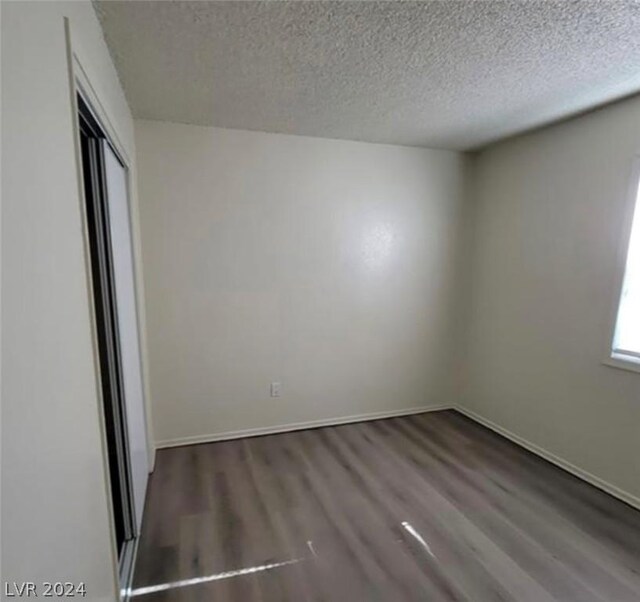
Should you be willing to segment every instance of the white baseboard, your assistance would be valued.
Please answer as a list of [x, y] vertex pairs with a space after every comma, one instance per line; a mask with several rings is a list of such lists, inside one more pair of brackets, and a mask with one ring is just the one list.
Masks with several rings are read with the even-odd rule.
[[578, 467], [501, 426], [479, 415], [472, 411], [454, 404], [453, 409], [484, 426], [492, 430], [531, 452], [539, 456], [583, 480], [628, 504], [636, 509], [640, 510], [640, 498], [637, 497]]
[[262, 427], [179, 438], [164, 440], [156, 442], [157, 449], [205, 443], [272, 434], [329, 426], [335, 426], [343, 424], [396, 417], [442, 410], [452, 409], [452, 405], [440, 405], [438, 406], [428, 406], [389, 411], [375, 412], [349, 416], [324, 419], [266, 427]]
[[315, 428], [403, 416], [449, 409], [453, 409], [561, 468], [594, 486], [617, 498], [635, 508], [640, 510], [640, 498], [633, 495], [576, 466], [533, 443], [464, 407], [456, 405], [441, 405], [437, 406], [425, 406], [399, 410], [368, 413], [344, 417], [340, 417], [265, 427], [238, 430], [158, 441], [155, 449], [167, 448], [229, 440]]

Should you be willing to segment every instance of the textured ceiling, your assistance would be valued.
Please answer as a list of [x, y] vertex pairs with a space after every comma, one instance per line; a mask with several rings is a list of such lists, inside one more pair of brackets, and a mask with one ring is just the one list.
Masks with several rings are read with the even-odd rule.
[[305, 135], [468, 150], [512, 134], [541, 125], [640, 90], [640, 1], [592, 0], [493, 1], [447, 0], [436, 2], [262, 2], [240, 1], [225, 2], [109, 1], [96, 3], [107, 39], [134, 115], [140, 118]]

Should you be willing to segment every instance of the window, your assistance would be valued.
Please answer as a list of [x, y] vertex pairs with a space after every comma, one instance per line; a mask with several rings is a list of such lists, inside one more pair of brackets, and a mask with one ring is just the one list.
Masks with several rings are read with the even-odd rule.
[[635, 201], [635, 208], [632, 223], [622, 290], [619, 305], [612, 348], [612, 358], [630, 362], [640, 364], [640, 184], [636, 178]]

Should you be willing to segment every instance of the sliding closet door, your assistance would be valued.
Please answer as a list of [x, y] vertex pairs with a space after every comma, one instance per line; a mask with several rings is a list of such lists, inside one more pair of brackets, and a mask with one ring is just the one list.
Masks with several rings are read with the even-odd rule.
[[146, 423], [138, 324], [130, 220], [126, 171], [106, 140], [101, 140], [104, 160], [104, 173], [106, 190], [117, 313], [117, 326], [120, 343], [121, 364], [126, 416], [126, 430], [128, 437], [131, 475], [135, 513], [136, 535], [140, 530], [149, 470], [148, 453], [146, 441]]

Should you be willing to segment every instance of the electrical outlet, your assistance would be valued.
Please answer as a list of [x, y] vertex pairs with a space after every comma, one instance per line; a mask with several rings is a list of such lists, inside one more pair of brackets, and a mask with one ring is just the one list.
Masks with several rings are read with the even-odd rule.
[[272, 397], [280, 397], [281, 395], [281, 383], [279, 382], [273, 382], [272, 381], [270, 390], [271, 396]]

